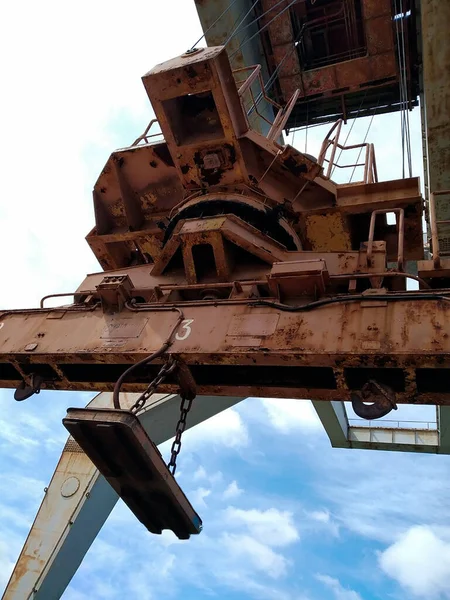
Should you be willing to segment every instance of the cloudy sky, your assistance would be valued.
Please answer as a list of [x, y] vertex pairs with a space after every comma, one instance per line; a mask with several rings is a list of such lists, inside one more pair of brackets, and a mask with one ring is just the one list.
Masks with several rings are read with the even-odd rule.
[[[374, 600], [449, 599], [450, 549], [448, 459], [443, 457], [331, 449], [309, 401], [249, 399], [186, 433], [178, 478], [206, 524], [202, 534], [188, 542], [177, 542], [171, 534], [159, 537], [148, 535], [123, 504], [119, 502], [65, 594], [65, 600], [120, 598], [143, 599], [186, 599]], [[83, 238], [93, 225], [91, 187], [112, 149], [130, 144], [153, 116], [139, 77], [155, 64], [184, 52], [200, 36], [200, 28], [192, 0], [108, 2], [80, 0], [76, 3], [18, 1], [3, 7], [0, 25], [0, 49], [3, 57], [0, 115], [2, 182], [0, 253], [2, 260], [1, 308], [36, 306], [43, 294], [73, 290], [86, 274], [99, 268]], [[15, 403], [10, 390], [0, 390], [0, 590], [8, 579], [66, 439], [61, 420], [68, 405], [85, 405], [92, 394], [44, 392], [22, 404]], [[398, 115], [374, 119], [368, 139], [375, 142], [380, 179], [401, 177], [400, 123]], [[419, 116], [416, 110], [412, 115], [414, 174], [422, 175]], [[324, 131], [309, 130], [307, 152], [317, 154]], [[360, 120], [353, 129], [349, 143], [361, 141], [367, 131], [368, 120]], [[400, 413], [399, 418], [433, 419], [430, 410]], [[293, 139], [300, 149], [306, 148], [304, 132]]]

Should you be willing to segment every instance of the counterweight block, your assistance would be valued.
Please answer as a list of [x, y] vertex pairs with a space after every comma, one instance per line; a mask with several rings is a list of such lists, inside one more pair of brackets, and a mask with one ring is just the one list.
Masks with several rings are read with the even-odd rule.
[[202, 522], [167, 467], [158, 449], [148, 436], [136, 415], [127, 410], [99, 409], [78, 409], [70, 408], [63, 420], [63, 424], [82, 449], [133, 513], [151, 533], [161, 534], [164, 529], [171, 529], [179, 539], [188, 539], [191, 534], [199, 534], [202, 528]]

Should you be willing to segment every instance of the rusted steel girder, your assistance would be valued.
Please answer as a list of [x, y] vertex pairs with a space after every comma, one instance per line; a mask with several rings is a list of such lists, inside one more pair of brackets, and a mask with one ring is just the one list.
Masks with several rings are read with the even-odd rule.
[[[326, 299], [303, 307], [281, 306], [271, 300], [215, 301], [191, 302], [182, 307], [184, 319], [168, 352], [189, 364], [200, 394], [304, 397], [319, 400], [349, 400], [353, 390], [361, 390], [370, 379], [393, 388], [398, 403], [450, 404], [450, 339], [447, 332], [450, 315], [450, 302], [435, 292], [384, 293], [382, 289], [365, 295]], [[6, 313], [0, 318], [0, 387], [16, 387], [34, 372], [44, 378], [46, 389], [112, 390], [117, 379], [128, 366], [156, 351], [167, 337], [178, 316], [169, 306], [144, 305], [112, 315], [106, 314], [100, 309], [19, 311]], [[142, 391], [159, 368], [158, 361], [123, 383], [122, 390]], [[170, 380], [161, 391], [174, 391], [176, 382]]]

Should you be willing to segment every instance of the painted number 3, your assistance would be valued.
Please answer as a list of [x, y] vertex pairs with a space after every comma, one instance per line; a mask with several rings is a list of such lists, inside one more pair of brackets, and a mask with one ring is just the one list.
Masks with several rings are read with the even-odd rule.
[[180, 331], [175, 335], [175, 339], [179, 341], [183, 341], [187, 339], [190, 335], [192, 331], [191, 326], [192, 322], [193, 324], [194, 319], [185, 319], [187, 320], [183, 320], [181, 324]]

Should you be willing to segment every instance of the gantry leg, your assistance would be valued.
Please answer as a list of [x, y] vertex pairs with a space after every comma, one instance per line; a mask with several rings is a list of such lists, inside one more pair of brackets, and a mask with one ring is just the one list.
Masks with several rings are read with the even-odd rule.
[[341, 448], [350, 447], [348, 440], [348, 430], [349, 424], [344, 403], [340, 401], [323, 402], [319, 401], [311, 401], [330, 440], [332, 447], [339, 447]]
[[[69, 437], [31, 529], [2, 598], [4, 600], [56, 600], [60, 598], [117, 501], [118, 496], [73, 439]], [[179, 415], [180, 397], [175, 395], [155, 394], [140, 415], [142, 424], [155, 444], [160, 444], [172, 438]], [[194, 401], [187, 422], [188, 429], [239, 402], [244, 398], [199, 396]], [[112, 393], [100, 393], [88, 404], [92, 407], [112, 407]], [[121, 408], [130, 408], [139, 394], [121, 394]]]

